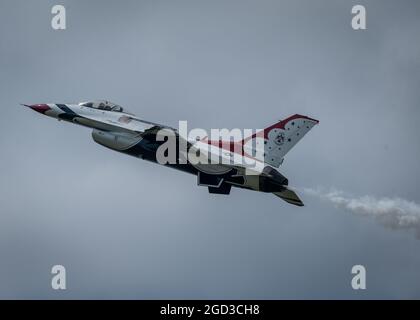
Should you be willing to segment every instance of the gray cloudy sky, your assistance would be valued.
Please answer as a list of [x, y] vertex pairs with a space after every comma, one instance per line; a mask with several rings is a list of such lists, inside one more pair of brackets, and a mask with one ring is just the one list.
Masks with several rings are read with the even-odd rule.
[[[188, 120], [191, 128], [259, 128], [297, 112], [319, 119], [320, 123], [287, 155], [281, 170], [293, 186], [312, 188], [337, 188], [355, 196], [398, 197], [420, 203], [419, 129], [420, 111], [420, 2], [391, 0], [221, 1], [198, 0], [108, 1], [59, 1], [67, 7], [67, 31], [53, 31], [50, 25], [52, 1], [1, 0], [0, 5], [0, 94], [2, 114], [0, 120], [0, 298], [390, 298], [420, 298], [420, 242], [411, 231], [393, 230], [384, 227], [373, 218], [356, 215], [307, 194], [301, 194], [306, 206], [298, 209], [271, 195], [234, 189], [230, 197], [209, 195], [206, 189], [197, 187], [194, 177], [117, 153], [94, 144], [88, 129], [56, 121], [21, 107], [18, 103], [73, 102], [102, 98], [121, 104], [144, 119], [175, 126], [178, 120]], [[67, 269], [67, 291], [54, 292], [50, 287], [51, 266], [62, 263]], [[353, 31], [351, 27], [351, 6], [364, 3], [367, 10], [367, 31]], [[351, 266], [362, 263], [367, 269], [367, 291], [351, 290]]]

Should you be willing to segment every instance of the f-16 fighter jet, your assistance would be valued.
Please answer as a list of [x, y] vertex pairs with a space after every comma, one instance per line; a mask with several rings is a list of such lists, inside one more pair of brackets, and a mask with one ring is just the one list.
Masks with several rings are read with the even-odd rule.
[[318, 121], [309, 117], [296, 114], [240, 139], [229, 138], [229, 140], [204, 136], [190, 138], [189, 134], [181, 131], [181, 126], [177, 129], [143, 120], [132, 114], [127, 112], [120, 106], [108, 101], [101, 100], [76, 104], [44, 104], [24, 105], [34, 110], [50, 117], [92, 128], [92, 136], [94, 141], [101, 145], [120, 152], [177, 169], [197, 176], [197, 184], [208, 188], [209, 193], [228, 195], [231, 190], [232, 186], [257, 191], [271, 193], [291, 204], [303, 207], [303, 203], [292, 189], [288, 187], [288, 179], [276, 170], [281, 164], [285, 155]]

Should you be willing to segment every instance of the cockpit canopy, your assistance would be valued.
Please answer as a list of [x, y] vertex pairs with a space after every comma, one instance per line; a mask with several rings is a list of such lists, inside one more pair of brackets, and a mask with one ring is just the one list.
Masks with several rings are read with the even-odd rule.
[[103, 100], [97, 100], [99, 101], [85, 102], [81, 103], [78, 105], [85, 107], [97, 109], [101, 110], [118, 112], [122, 112], [124, 111], [123, 107], [120, 106], [109, 101]]

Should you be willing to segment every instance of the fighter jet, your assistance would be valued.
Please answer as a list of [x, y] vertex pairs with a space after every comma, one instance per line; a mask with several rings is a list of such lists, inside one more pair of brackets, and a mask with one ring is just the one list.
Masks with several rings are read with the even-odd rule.
[[[270, 126], [240, 140], [232, 140], [228, 141], [220, 139], [214, 140], [204, 137], [193, 139], [181, 134], [179, 129], [143, 120], [118, 105], [105, 100], [101, 100], [72, 104], [43, 104], [23, 105], [50, 117], [87, 127], [92, 128], [92, 137], [95, 142], [110, 149], [180, 170], [195, 175], [197, 179], [197, 184], [208, 188], [209, 193], [225, 195], [230, 194], [232, 186], [246, 189], [274, 194], [289, 203], [298, 206], [303, 206], [303, 203], [293, 189], [288, 186], [288, 179], [276, 169], [282, 164], [284, 157], [297, 142], [319, 121], [306, 116], [295, 114]], [[162, 133], [172, 132], [177, 146], [175, 161], [164, 163], [158, 160], [159, 152], [169, 140], [169, 134], [162, 140]], [[209, 161], [191, 161], [190, 154], [199, 155], [200, 159], [205, 158]]]

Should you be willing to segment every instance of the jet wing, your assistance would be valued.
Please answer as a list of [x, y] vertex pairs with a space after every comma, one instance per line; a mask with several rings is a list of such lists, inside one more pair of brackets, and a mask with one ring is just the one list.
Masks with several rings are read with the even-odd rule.
[[300, 199], [294, 191], [286, 187], [285, 188], [283, 191], [277, 192], [272, 193], [277, 196], [287, 202], [294, 205], [299, 206], [304, 206], [303, 202]]
[[160, 129], [167, 128], [174, 130], [174, 129], [154, 123], [140, 119], [130, 114], [111, 112], [107, 112], [106, 116], [102, 117], [97, 115], [87, 114], [83, 114], [79, 115], [75, 113], [69, 115], [65, 113], [59, 116], [60, 118], [71, 117], [71, 121], [75, 123], [100, 130], [115, 132], [122, 132], [140, 134], [144, 133], [149, 134], [156, 134]]

